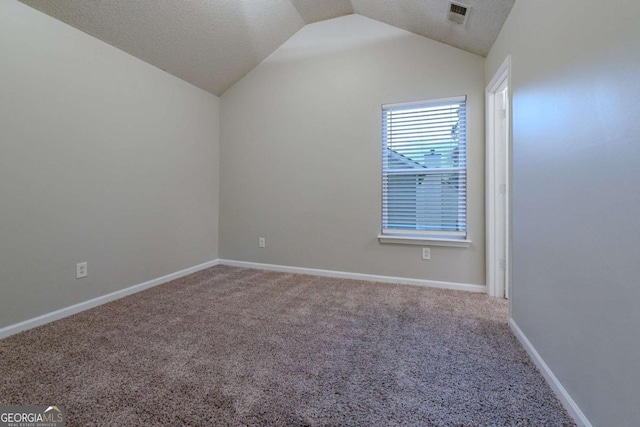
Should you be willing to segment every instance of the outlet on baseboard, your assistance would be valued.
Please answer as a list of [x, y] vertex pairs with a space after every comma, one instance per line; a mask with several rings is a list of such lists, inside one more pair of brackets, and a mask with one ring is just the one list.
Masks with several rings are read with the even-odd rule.
[[266, 246], [266, 242], [264, 237], [260, 237], [259, 240], [259, 247], [261, 248], [265, 248]]
[[431, 259], [430, 248], [422, 248], [422, 259], [425, 260], [429, 260]]
[[76, 279], [87, 277], [88, 273], [88, 263], [86, 262], [81, 262], [83, 263], [78, 263], [76, 267]]

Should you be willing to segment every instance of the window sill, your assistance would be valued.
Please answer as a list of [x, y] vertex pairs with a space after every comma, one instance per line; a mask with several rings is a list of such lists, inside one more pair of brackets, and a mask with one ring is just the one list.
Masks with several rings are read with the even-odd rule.
[[436, 237], [412, 236], [378, 235], [378, 239], [380, 243], [387, 244], [421, 245], [424, 246], [433, 246], [456, 247], [465, 248], [469, 247], [472, 242], [470, 240], [462, 239], [449, 239]]

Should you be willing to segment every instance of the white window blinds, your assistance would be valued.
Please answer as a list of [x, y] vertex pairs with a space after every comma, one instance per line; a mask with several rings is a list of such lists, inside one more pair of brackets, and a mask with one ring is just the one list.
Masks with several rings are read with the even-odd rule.
[[383, 105], [382, 110], [382, 235], [422, 235], [446, 238], [466, 238], [467, 225], [466, 120], [466, 96], [446, 99], [413, 103]]

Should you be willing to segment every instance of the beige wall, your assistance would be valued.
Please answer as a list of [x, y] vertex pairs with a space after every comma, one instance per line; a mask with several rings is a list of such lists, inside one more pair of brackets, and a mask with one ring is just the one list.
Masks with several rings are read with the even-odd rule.
[[640, 253], [640, 193], [637, 188], [640, 181], [640, 53], [640, 3], [636, 1], [556, 0], [518, 0], [486, 62], [486, 79], [490, 79], [507, 54], [512, 54], [513, 130], [513, 315], [516, 322], [594, 426], [640, 426], [640, 312], [639, 257]]
[[[351, 15], [306, 26], [273, 54], [221, 97], [221, 167], [220, 238], [221, 258], [293, 266], [484, 285], [484, 103], [483, 58], [357, 15]], [[378, 244], [381, 216], [381, 104], [466, 95], [468, 99], [469, 191], [469, 235], [474, 244], [468, 249], [433, 247], [431, 261], [422, 261], [420, 247]], [[258, 249], [258, 237], [266, 237], [266, 249]]]
[[[218, 99], [213, 96], [100, 41], [13, 0], [0, 0], [0, 209], [0, 328], [217, 258], [218, 172]], [[89, 278], [75, 280], [76, 262], [89, 262]]]

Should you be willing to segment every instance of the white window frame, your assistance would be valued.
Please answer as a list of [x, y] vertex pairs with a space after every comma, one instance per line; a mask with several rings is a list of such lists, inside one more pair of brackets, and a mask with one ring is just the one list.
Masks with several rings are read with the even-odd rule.
[[[449, 232], [441, 231], [437, 232], [429, 231], [412, 230], [386, 229], [381, 228], [381, 232], [378, 236], [379, 243], [438, 246], [461, 247], [469, 247], [472, 242], [467, 238], [468, 234], [468, 225], [465, 232]], [[443, 103], [467, 101], [467, 96], [456, 97], [390, 104], [382, 105], [382, 122], [380, 128], [384, 133], [384, 114], [388, 109], [394, 108], [426, 105]], [[384, 176], [385, 164], [384, 154], [386, 138], [384, 134], [381, 137], [383, 157], [383, 163], [380, 177]], [[465, 127], [468, 123], [468, 109], [467, 107], [465, 122]], [[381, 225], [384, 217], [383, 207], [381, 210]], [[468, 207], [468, 192], [465, 202]], [[384, 203], [384, 192], [380, 194]], [[465, 165], [469, 155], [466, 153]]]

